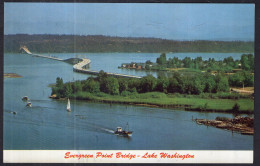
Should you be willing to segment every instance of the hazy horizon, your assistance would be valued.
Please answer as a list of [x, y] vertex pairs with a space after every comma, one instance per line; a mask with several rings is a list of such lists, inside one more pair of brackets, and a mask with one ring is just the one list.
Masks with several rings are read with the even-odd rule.
[[189, 40], [184, 40], [168, 39], [156, 37], [143, 37], [127, 36], [112, 36], [99, 34], [95, 35], [86, 35], [70, 34], [23, 34], [17, 33], [19, 34], [3, 34], [6, 35], [54, 35], [52, 36], [56, 35], [61, 36], [63, 35], [68, 36], [85, 36], [83, 37], [92, 36], [101, 36], [105, 37], [120, 38], [136, 38], [153, 39], [169, 40], [172, 41], [212, 41], [229, 42], [238, 42], [236, 41], [241, 42], [239, 41], [244, 42], [254, 42], [254, 40], [226, 40], [216, 39], [212, 40], [208, 39], [203, 40], [199, 39]]
[[92, 35], [98, 35], [115, 37], [148, 38], [156, 38], [181, 41], [208, 40], [213, 41], [254, 41], [254, 13], [255, 11], [254, 4], [199, 4], [161, 3], [156, 4], [144, 3], [77, 3], [14, 3], [4, 2], [4, 35], [21, 34], [37, 35], [41, 34], [62, 35], [80, 35], [85, 36]]

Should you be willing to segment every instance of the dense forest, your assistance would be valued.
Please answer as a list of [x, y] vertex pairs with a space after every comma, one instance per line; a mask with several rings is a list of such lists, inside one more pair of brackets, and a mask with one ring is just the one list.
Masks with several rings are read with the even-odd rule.
[[[231, 86], [242, 86], [244, 83], [244, 86], [253, 86], [254, 82], [254, 77], [251, 73], [244, 71], [234, 74], [229, 77], [221, 73], [220, 73], [215, 76], [209, 73], [205, 73], [198, 75], [194, 76], [190, 75], [183, 75], [175, 71], [173, 76], [169, 78], [165, 77], [160, 77], [156, 78], [151, 75], [145, 76], [140, 79], [132, 78], [117, 78], [109, 76], [105, 72], [101, 70], [96, 78], [90, 77], [86, 80], [71, 82], [64, 84], [62, 78], [57, 78], [55, 87], [52, 87], [52, 95], [56, 94], [58, 98], [70, 97], [74, 94], [83, 92], [96, 93], [100, 93], [100, 92], [112, 95], [128, 95], [132, 93], [160, 92], [166, 93], [170, 93], [189, 94], [198, 95], [204, 93], [209, 93], [229, 92]], [[227, 96], [230, 96], [229, 93], [227, 93]]]
[[4, 52], [19, 52], [20, 46], [25, 45], [28, 47], [31, 52], [38, 53], [46, 53], [50, 52], [54, 53], [71, 52], [151, 52], [149, 53], [156, 52], [154, 53], [169, 52], [234, 52], [249, 53], [254, 52], [254, 42], [234, 41], [180, 41], [170, 40], [155, 38], [146, 38], [124, 37], [116, 37], [97, 35], [79, 36], [81, 35], [37, 35], [18, 34], [14, 35], [4, 35]]
[[216, 71], [220, 72], [231, 73], [235, 70], [243, 70], [247, 71], [254, 72], [254, 58], [253, 54], [245, 54], [241, 55], [241, 59], [239, 60], [234, 60], [232, 56], [225, 58], [222, 60], [217, 61], [213, 58], [209, 58], [208, 60], [202, 60], [202, 57], [197, 57], [193, 59], [189, 57], [185, 57], [184, 59], [180, 59], [177, 57], [169, 58], [167, 61], [166, 57], [166, 53], [162, 53], [159, 58], [157, 58], [155, 65], [151, 67], [148, 65], [152, 62], [148, 61], [144, 64], [146, 64], [145, 69], [149, 69], [154, 67], [156, 69], [178, 68], [190, 68], [200, 70], [205, 70], [209, 72], [212, 71]]
[[166, 55], [167, 54], [163, 53], [156, 59], [156, 63], [152, 62], [148, 60], [144, 63], [138, 63], [134, 62], [128, 63], [124, 63], [119, 66], [119, 68], [135, 69], [140, 70], [146, 70], [167, 71], [182, 71], [205, 72], [205, 71], [214, 73], [215, 72], [221, 73], [219, 72], [228, 73], [232, 73], [244, 70], [245, 71], [249, 72], [254, 73], [254, 55], [252, 54], [242, 54], [240, 59], [234, 60], [232, 56], [225, 58], [222, 60], [218, 60], [218, 61], [213, 58], [209, 58], [208, 60], [203, 60], [202, 57], [197, 57], [193, 59], [190, 57], [186, 57], [182, 59], [180, 59], [177, 57], [169, 58], [167, 61]]

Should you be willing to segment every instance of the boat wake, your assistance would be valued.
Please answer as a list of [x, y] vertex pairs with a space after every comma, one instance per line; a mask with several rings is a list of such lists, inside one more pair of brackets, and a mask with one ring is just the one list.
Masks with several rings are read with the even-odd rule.
[[110, 129], [103, 125], [98, 124], [93, 122], [88, 121], [90, 120], [86, 121], [84, 120], [88, 118], [87, 117], [86, 115], [75, 114], [77, 115], [73, 115], [81, 121], [77, 121], [78, 125], [80, 126], [84, 126], [90, 130], [93, 130], [97, 132], [101, 132], [110, 133], [114, 134], [114, 130]]
[[34, 99], [30, 99], [30, 101], [39, 102], [50, 102], [50, 100], [44, 100]]
[[100, 129], [110, 133], [114, 134], [114, 131], [110, 129], [102, 128], [100, 128]]

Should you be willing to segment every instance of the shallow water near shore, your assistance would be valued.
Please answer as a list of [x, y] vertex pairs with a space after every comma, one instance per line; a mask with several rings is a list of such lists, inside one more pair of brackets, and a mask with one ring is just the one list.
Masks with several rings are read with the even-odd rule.
[[[198, 125], [191, 118], [197, 118], [214, 119], [218, 116], [228, 117], [233, 118], [233, 114], [215, 113], [205, 113], [139, 106], [114, 104], [111, 105], [107, 104], [82, 101], [71, 101], [72, 112], [66, 112], [66, 100], [53, 100], [48, 98], [51, 93], [51, 89], [48, 85], [56, 82], [56, 77], [62, 77], [64, 82], [82, 79], [85, 79], [90, 76], [73, 72], [72, 65], [65, 63], [48, 59], [38, 58], [23, 54], [5, 54], [4, 61], [4, 73], [14, 73], [24, 76], [21, 78], [10, 78], [4, 79], [4, 113], [3, 121], [4, 125], [3, 144], [4, 149], [21, 149], [25, 150], [38, 149], [56, 150], [67, 149], [74, 149], [95, 150], [99, 149], [108, 150], [112, 149], [119, 150], [140, 150], [147, 149], [154, 150], [158, 149], [167, 150], [253, 150], [253, 136], [243, 135], [225, 130]], [[82, 56], [91, 59], [91, 70], [103, 70], [108, 72], [112, 72], [133, 75], [144, 76], [148, 72], [131, 70], [122, 70], [117, 68], [121, 63], [128, 62], [144, 62], [148, 60], [154, 61], [161, 54], [137, 53], [110, 53], [106, 54], [82, 53]], [[177, 54], [167, 54], [168, 58], [175, 56], [181, 57], [190, 56], [192, 57], [201, 56], [206, 59], [213, 56], [216, 59], [231, 56], [235, 59], [239, 59], [241, 54], [237, 53], [232, 54], [182, 53]], [[114, 135], [113, 132], [118, 126], [124, 127], [128, 121], [129, 127], [133, 132], [133, 136], [129, 138], [122, 137]], [[30, 108], [25, 107], [26, 103], [20, 99], [24, 96], [28, 96], [33, 106]], [[75, 54], [50, 54], [65, 59], [75, 57]], [[13, 110], [18, 113], [16, 115], [12, 114]], [[150, 73], [156, 76], [158, 73], [152, 72]]]

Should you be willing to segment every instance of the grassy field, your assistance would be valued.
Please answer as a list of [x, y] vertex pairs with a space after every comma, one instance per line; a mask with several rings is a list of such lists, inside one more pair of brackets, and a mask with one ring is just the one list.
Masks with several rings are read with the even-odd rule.
[[[254, 107], [254, 99], [221, 99], [201, 98], [200, 96], [192, 95], [187, 97], [181, 96], [177, 97], [173, 95], [168, 95], [163, 93], [157, 92], [153, 92], [145, 93], [141, 94], [133, 93], [118, 95], [109, 95], [104, 93], [100, 93], [94, 94], [86, 92], [81, 92], [72, 96], [72, 98], [82, 100], [89, 100], [103, 102], [111, 103], [132, 104], [140, 104], [150, 106], [164, 107], [171, 108], [181, 108], [186, 110], [201, 111], [227, 112], [234, 113], [249, 113], [249, 114], [253, 113]], [[237, 103], [240, 107], [238, 112], [232, 110], [233, 106]]]

